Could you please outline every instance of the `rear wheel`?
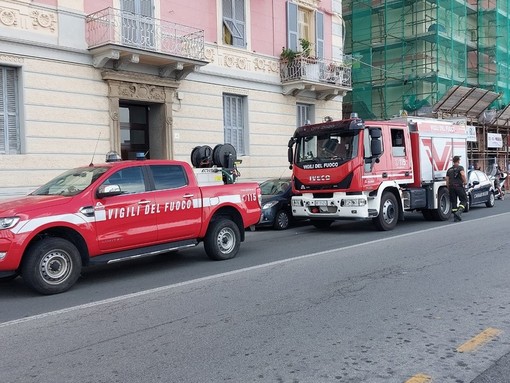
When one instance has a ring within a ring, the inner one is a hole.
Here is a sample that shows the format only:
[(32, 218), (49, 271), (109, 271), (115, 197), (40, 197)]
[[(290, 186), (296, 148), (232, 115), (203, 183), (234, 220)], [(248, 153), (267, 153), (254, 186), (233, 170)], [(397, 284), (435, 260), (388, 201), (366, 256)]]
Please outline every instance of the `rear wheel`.
[(240, 242), (241, 238), (239, 228), (234, 222), (229, 219), (224, 218), (211, 222), (204, 241), (204, 246), (206, 253), (210, 259), (217, 260), (227, 260), (235, 257), (240, 247)]
[(451, 214), (451, 207), (448, 190), (444, 187), (439, 189), (438, 194), (438, 209), (432, 210), (433, 218), (437, 221), (444, 221), (449, 219)]
[(381, 203), (378, 217), (373, 218), (373, 222), (378, 229), (382, 231), (386, 231), (394, 229), (398, 222), (399, 208), (396, 197), (393, 193), (389, 192), (384, 192), (381, 199)]
[(82, 264), (80, 254), (76, 247), (70, 241), (60, 238), (48, 237), (34, 244), (27, 252), (24, 258), (21, 270), (21, 274), (26, 284), (34, 290), (42, 294), (55, 294), (63, 292), (71, 288), (80, 276)]
[(275, 230), (283, 230), (287, 229), (290, 225), (291, 218), (289, 213), (285, 210), (281, 210), (277, 212), (273, 226)]

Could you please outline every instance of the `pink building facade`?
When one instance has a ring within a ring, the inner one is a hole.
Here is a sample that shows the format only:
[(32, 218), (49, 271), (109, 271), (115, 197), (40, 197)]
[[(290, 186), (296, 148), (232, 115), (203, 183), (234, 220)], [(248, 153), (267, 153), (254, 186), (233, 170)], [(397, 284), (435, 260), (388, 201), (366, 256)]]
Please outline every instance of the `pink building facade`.
[(296, 126), (309, 122), (318, 122), (327, 116), (341, 118), (342, 98), (350, 89), (350, 66), (343, 54), (341, 4), (338, 0), (202, 0), (192, 1), (170, 0), (1, 0), (0, 5), (0, 171), (3, 181), (0, 187), (0, 197), (26, 193), (66, 169), (93, 161), (101, 163), (109, 150), (120, 152), (124, 159), (134, 158), (139, 151), (151, 158), (171, 158), (189, 160), (191, 151), (196, 146), (230, 143), (236, 148), (242, 179), (260, 179), (287, 174), (286, 145)]

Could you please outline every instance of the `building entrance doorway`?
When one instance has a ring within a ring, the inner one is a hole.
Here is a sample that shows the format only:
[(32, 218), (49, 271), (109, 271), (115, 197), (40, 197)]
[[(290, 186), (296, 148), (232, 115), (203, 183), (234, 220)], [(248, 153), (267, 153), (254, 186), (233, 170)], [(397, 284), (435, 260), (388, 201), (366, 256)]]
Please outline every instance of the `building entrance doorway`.
[(121, 150), (121, 156), (123, 160), (129, 160), (136, 159), (137, 153), (143, 153), (146, 159), (150, 158), (149, 120), (149, 106), (145, 105), (125, 104), (119, 104), (119, 111), (120, 132)]

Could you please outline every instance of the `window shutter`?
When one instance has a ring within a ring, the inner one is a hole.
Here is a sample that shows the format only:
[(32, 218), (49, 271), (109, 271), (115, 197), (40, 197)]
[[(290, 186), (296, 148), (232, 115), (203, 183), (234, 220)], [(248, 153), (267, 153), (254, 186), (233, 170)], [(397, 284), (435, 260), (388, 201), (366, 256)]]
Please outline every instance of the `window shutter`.
[(15, 154), (20, 152), (20, 144), (18, 122), (17, 87), (17, 83), (16, 68), (0, 67), (0, 153)]
[(231, 109), (230, 107), (231, 105), (229, 96), (224, 96), (224, 142), (227, 143), (231, 143), (231, 121), (230, 117), (231, 113)]
[(244, 48), (246, 45), (246, 39), (245, 6), (245, 0), (223, 0), (223, 24), (227, 27), (229, 31), (232, 36), (232, 45), (235, 46)]
[(228, 95), (224, 95), (224, 133), (225, 143), (228, 143), (234, 146), (238, 154), (243, 155), (245, 154), (244, 139), (245, 130), (243, 112), (244, 114), (243, 100), (243, 96)]
[(246, 0), (234, 0), (234, 17), (236, 21), (244, 22), (244, 1)]
[(287, 48), (288, 48), (296, 52), (298, 51), (298, 5), (289, 1), (287, 3)]
[(234, 46), (245, 47), (246, 45), (245, 40), (246, 36), (245, 19), (245, 11), (244, 6), (245, 0), (235, 0), (234, 7), (234, 21), (242, 37), (238, 39), (234, 37)]
[(5, 153), (6, 147), (7, 138), (5, 132), (5, 127), (7, 118), (5, 108), (5, 104), (4, 99), (7, 97), (5, 93), (4, 77), (4, 73), (7, 69), (0, 68), (0, 153)]
[(223, 17), (228, 17), (226, 18), (232, 19), (234, 18), (233, 11), (233, 0), (223, 0)]
[(124, 11), (128, 12), (135, 13), (135, 0), (121, 0), (121, 10)]
[(13, 68), (7, 68), (7, 82), (6, 86), (7, 92), (7, 114), (8, 118), (7, 122), (8, 136), (8, 141), (9, 145), (8, 150), (9, 153), (18, 153), (20, 148), (19, 147), (19, 139), (17, 119), (16, 84), (16, 70)]
[(316, 11), (315, 14), (316, 36), (316, 56), (319, 58), (324, 58), (324, 14), (320, 12)]
[(141, 0), (140, 9), (140, 13), (142, 16), (153, 17), (153, 9), (152, 0)]

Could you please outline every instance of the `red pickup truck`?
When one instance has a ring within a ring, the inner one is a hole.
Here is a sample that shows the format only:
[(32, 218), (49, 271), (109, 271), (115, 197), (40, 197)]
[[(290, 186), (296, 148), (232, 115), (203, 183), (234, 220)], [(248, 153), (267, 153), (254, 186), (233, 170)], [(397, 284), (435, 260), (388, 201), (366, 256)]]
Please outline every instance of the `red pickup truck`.
[(190, 165), (184, 162), (167, 160), (142, 160), (113, 162), (76, 168), (62, 174), (25, 197), (2, 201), (0, 205), (0, 277), (7, 278), (20, 274), (28, 286), (41, 294), (54, 294), (66, 291), (78, 280), (83, 266), (115, 262), (194, 246), (203, 241), (206, 254), (213, 260), (222, 260), (235, 257), (245, 236), (245, 229), (259, 222), (261, 197), (258, 183), (200, 186)]

